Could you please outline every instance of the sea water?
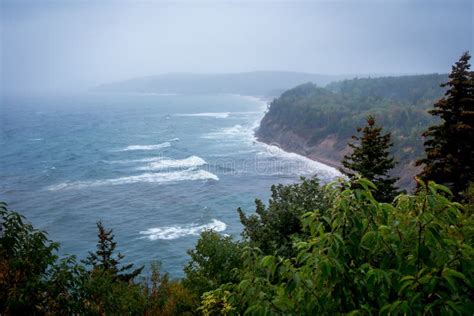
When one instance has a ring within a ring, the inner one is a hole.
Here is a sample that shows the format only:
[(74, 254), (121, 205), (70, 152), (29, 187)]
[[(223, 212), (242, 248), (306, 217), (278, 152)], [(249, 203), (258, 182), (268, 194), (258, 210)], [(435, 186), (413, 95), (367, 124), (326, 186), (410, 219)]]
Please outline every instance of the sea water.
[(83, 258), (96, 246), (96, 222), (100, 220), (114, 232), (119, 251), (125, 255), (125, 261), (147, 266), (154, 261), (160, 261), (173, 278), (182, 276), (182, 269), (189, 258), (185, 252), (194, 246), (201, 231), (210, 229), (239, 238), (242, 229), (236, 209), (241, 206), (248, 214), (254, 212), (255, 198), (269, 200), (271, 184), (297, 182), (301, 176), (317, 175), (324, 183), (340, 175), (335, 169), (295, 154), (283, 152), (276, 145), (266, 145), (255, 140), (254, 132), (268, 107), (266, 102), (254, 97), (229, 95), (87, 94), (82, 96), (3, 99), (0, 111), (0, 200), (7, 202), (11, 208), (23, 214), (37, 228), (47, 231), (50, 239), (61, 243), (61, 255), (70, 254)]

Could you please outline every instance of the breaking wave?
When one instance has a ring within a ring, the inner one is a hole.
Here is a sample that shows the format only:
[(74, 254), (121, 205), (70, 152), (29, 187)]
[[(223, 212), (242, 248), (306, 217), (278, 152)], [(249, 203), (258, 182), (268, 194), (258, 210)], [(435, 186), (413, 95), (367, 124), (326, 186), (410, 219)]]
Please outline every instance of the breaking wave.
[(150, 240), (171, 240), (191, 235), (199, 235), (202, 231), (207, 230), (212, 230), (218, 232), (224, 231), (227, 227), (225, 223), (216, 219), (212, 219), (210, 223), (202, 225), (194, 224), (165, 226), (163, 227), (151, 228), (145, 231), (140, 231), (139, 233)]
[(165, 142), (163, 143), (151, 145), (131, 145), (124, 148), (118, 151), (126, 151), (145, 150), (156, 150), (166, 148), (171, 146), (171, 143), (169, 142)]
[(138, 170), (160, 170), (169, 169), (188, 168), (201, 166), (207, 164), (206, 160), (194, 155), (183, 159), (158, 159), (151, 163), (147, 166), (138, 168)]
[(145, 173), (139, 175), (110, 179), (91, 181), (86, 181), (66, 182), (47, 187), (46, 190), (55, 191), (67, 189), (78, 189), (101, 186), (112, 185), (118, 185), (138, 183), (155, 183), (160, 184), (184, 181), (207, 180), (212, 180), (217, 181), (219, 180), (218, 176), (205, 170), (195, 169), (186, 169), (188, 170), (183, 170), (171, 172), (155, 173)]
[[(256, 154), (258, 157), (267, 158), (277, 158), (281, 162), (286, 162), (291, 164), (287, 166), (288, 171), (284, 173), (305, 174), (317, 174), (319, 178), (326, 179), (333, 179), (342, 176), (342, 175), (337, 169), (306, 157), (296, 153), (287, 152), (277, 146), (261, 143), (264, 149), (264, 150)], [(294, 172), (287, 172), (292, 171)]]
[(251, 128), (245, 127), (239, 124), (238, 124), (231, 127), (227, 127), (219, 129), (201, 136), (201, 138), (218, 140), (223, 139), (246, 139), (251, 140), (255, 139), (254, 132)]

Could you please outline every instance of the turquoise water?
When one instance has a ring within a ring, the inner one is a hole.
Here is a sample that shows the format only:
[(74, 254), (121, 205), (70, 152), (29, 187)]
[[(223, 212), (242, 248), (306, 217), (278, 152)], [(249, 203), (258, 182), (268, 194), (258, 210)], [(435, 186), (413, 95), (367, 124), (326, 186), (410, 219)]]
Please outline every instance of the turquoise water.
[(36, 227), (47, 231), (52, 240), (61, 242), (61, 254), (74, 254), (81, 258), (96, 247), (96, 221), (102, 220), (107, 228), (113, 228), (119, 248), (128, 261), (145, 264), (158, 260), (163, 263), (163, 268), (176, 278), (182, 275), (182, 268), (188, 259), (186, 250), (193, 247), (201, 230), (212, 229), (238, 238), (242, 229), (236, 210), (239, 206), (248, 212), (254, 212), (254, 198), (268, 199), (271, 184), (296, 182), (300, 176), (317, 175), (325, 182), (338, 175), (334, 169), (256, 141), (253, 132), (267, 107), (266, 103), (256, 98), (231, 95), (115, 95), (91, 94), (65, 98), (5, 99), (2, 104), (0, 122), (0, 200), (6, 201), (11, 208), (24, 214)]

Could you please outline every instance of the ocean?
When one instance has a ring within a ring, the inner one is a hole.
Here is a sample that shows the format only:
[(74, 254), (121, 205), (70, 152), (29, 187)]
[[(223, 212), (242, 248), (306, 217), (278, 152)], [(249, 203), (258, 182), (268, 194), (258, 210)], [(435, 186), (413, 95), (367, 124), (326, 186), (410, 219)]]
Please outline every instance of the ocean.
[(187, 250), (194, 247), (201, 231), (210, 229), (239, 238), (242, 229), (236, 209), (240, 207), (248, 213), (254, 212), (254, 200), (258, 198), (267, 202), (272, 184), (297, 182), (301, 176), (316, 175), (325, 183), (340, 175), (335, 169), (295, 154), (282, 151), (276, 146), (259, 143), (253, 135), (268, 106), (266, 102), (254, 97), (231, 95), (91, 94), (77, 96), (4, 99), (0, 111), (0, 200), (8, 203), (10, 208), (23, 214), (37, 228), (47, 231), (49, 238), (61, 244), (60, 255), (73, 254), (83, 258), (96, 249), (96, 221), (102, 221), (107, 229), (113, 229), (119, 251), (125, 255), (124, 261), (148, 266), (152, 261), (161, 261), (163, 268), (173, 277), (183, 276), (182, 268), (188, 260)]

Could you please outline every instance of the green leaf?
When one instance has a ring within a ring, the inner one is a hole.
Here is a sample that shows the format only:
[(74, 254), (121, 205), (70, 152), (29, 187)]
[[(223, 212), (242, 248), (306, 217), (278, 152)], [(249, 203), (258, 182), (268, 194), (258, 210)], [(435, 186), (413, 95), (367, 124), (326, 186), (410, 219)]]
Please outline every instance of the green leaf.
[(266, 255), (268, 256), (263, 257), (261, 261), (261, 265), (263, 268), (267, 268), (274, 264), (275, 260), (275, 257), (270, 255)]

